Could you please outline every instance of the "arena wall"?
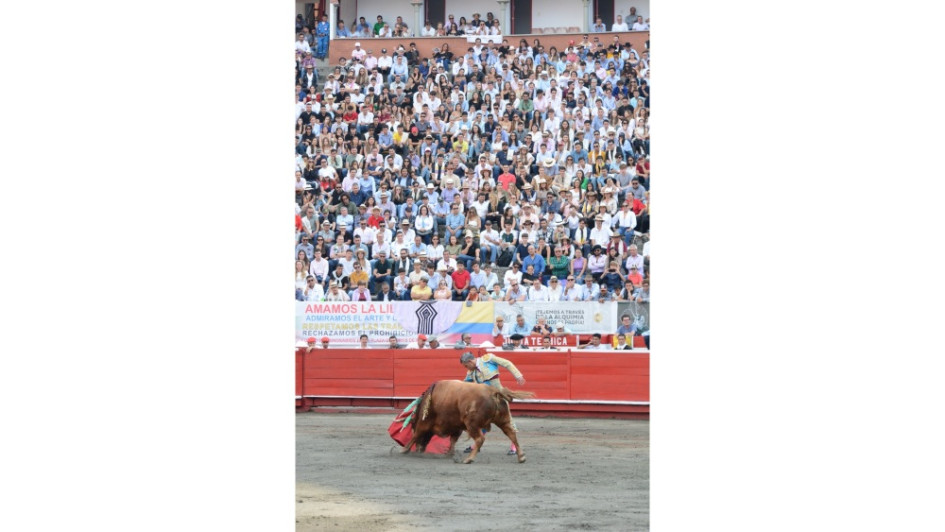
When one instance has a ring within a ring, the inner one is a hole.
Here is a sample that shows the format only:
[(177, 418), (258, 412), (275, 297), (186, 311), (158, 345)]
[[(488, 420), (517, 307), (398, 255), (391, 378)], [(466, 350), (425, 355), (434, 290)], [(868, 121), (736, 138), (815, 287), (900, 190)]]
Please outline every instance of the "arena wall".
[[(507, 372), (500, 375), (503, 385), (511, 389), (525, 389), (536, 393), (536, 399), (516, 403), (515, 410), (517, 414), (594, 417), (624, 417), (649, 418), (649, 351), (596, 351), (571, 349), (560, 351), (494, 351), (497, 355), (512, 361), (526, 378), (526, 384), (520, 387)], [(379, 407), (402, 408), (420, 394), (434, 381), (448, 379), (463, 379), (465, 372), (458, 362), (459, 351), (455, 349), (421, 350), (393, 349), (317, 349), (299, 348), (296, 352), (296, 411), (306, 411), (319, 406)], [(488, 351), (474, 347), (473, 352), (478, 356)]]

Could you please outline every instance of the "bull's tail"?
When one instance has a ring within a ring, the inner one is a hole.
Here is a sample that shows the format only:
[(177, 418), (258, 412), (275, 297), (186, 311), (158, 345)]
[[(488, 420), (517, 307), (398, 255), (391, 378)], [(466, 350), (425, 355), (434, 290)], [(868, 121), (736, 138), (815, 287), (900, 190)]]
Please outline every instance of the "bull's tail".
[(516, 399), (526, 399), (535, 397), (535, 393), (527, 391), (513, 391), (503, 387), (501, 390), (497, 389), (493, 392), (506, 401), (511, 402)]

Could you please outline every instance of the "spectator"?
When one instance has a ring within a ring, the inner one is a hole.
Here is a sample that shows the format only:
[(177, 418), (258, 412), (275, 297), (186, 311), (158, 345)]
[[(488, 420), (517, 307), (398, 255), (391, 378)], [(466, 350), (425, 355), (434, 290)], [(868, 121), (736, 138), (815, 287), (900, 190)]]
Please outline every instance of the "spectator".
[[(372, 300), (371, 294), (367, 287), (367, 282), (363, 280), (357, 282), (357, 288), (350, 293), (349, 297), (351, 301), (359, 301), (363, 302)], [(360, 265), (357, 266), (360, 268)]]
[[(651, 170), (649, 159), (649, 54), (615, 37), (607, 44), (588, 34), (560, 49), (522, 40), (515, 46), (476, 42), (455, 53), (444, 43), (427, 55), (408, 41), (392, 49), (361, 46), (363, 37), (408, 31), (402, 17), (387, 25), (381, 16), (372, 28), (362, 17), (348, 29), (340, 22), (336, 35), (357, 37), (352, 51), (319, 80), (315, 61), (326, 54), (324, 20), (296, 22), (295, 198), (297, 297), (304, 300), (308, 274), (314, 276), (326, 300), (348, 297), (365, 280), (373, 297), (405, 299), (414, 295), (428, 300), (442, 279), (453, 297), (469, 300), (524, 301), (631, 301), (647, 281)], [(443, 24), (431, 19), (420, 33), (488, 35), (501, 32), (497, 18), (489, 16), (449, 17)], [(614, 31), (643, 31), (649, 27), (634, 10), (614, 21)], [(426, 263), (445, 265), (445, 271), (427, 270)], [(606, 31), (598, 17), (593, 31)]]
[(452, 282), (452, 299), (458, 301), (464, 301), (468, 295), (471, 281), (469, 272), (465, 268), (465, 262), (458, 262), (456, 270), (451, 274)]
[(329, 284), (329, 291), (325, 297), (325, 301), (333, 302), (346, 301), (351, 300), (347, 293), (339, 288), (339, 284), (332, 280)]
[(637, 328), (631, 316), (625, 313), (621, 318), (621, 324), (617, 330), (617, 334), (620, 335), (626, 334), (632, 336), (636, 333)]
[(421, 32), (421, 36), (426, 37), (431, 37), (436, 36), (436, 28), (434, 28), (429, 20), (427, 20)]
[(327, 14), (322, 14), (321, 21), (316, 25), (317, 48), (315, 55), (317, 58), (322, 59), (326, 58), (328, 54), (330, 27)]
[(616, 15), (616, 21), (612, 25), (611, 32), (624, 32), (629, 31), (628, 25), (623, 21), (623, 17), (620, 14)]
[(412, 300), (428, 300), (432, 298), (432, 290), (427, 285), (428, 278), (424, 276), (419, 278), (419, 282), (411, 288), (410, 295)]
[(306, 279), (307, 284), (303, 292), (304, 300), (310, 302), (318, 302), (324, 300), (325, 296), (323, 286), (317, 282), (314, 276), (310, 275)]

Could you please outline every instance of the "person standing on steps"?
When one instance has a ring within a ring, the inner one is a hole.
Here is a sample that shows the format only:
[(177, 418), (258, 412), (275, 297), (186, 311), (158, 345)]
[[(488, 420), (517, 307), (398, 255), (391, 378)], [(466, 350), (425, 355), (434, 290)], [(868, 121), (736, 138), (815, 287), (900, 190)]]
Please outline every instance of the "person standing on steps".
[(324, 59), (327, 57), (328, 51), (330, 28), (330, 23), (329, 25), (327, 14), (322, 14), (321, 20), (316, 27), (317, 47), (315, 56), (319, 59)]

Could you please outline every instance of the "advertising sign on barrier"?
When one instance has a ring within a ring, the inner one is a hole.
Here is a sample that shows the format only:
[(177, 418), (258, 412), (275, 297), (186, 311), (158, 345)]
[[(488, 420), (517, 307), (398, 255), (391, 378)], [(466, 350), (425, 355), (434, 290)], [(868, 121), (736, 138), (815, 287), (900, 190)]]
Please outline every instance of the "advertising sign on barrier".
[(384, 302), (296, 302), (296, 339), (299, 340), (314, 336), (320, 338), (327, 335), (333, 344), (357, 344), (360, 334), (367, 334), (371, 343), (384, 342), (392, 335), (397, 336), (399, 341), (410, 341), (417, 335), (406, 330), (399, 324), (394, 315), (392, 303)]
[[(569, 346), (577, 346), (577, 337), (573, 335), (565, 335), (563, 336), (551, 336), (551, 345), (556, 347)], [(523, 344), (529, 347), (541, 347), (542, 343), (542, 336), (530, 335), (523, 340)]]
[(506, 323), (514, 324), (517, 315), (522, 314), (527, 324), (534, 325), (539, 317), (544, 317), (551, 326), (557, 323), (563, 323), (567, 333), (580, 333), (611, 332), (617, 329), (617, 302), (604, 303), (590, 302), (570, 302), (563, 304), (554, 304), (535, 302), (522, 302), (513, 304), (495, 302), (495, 316), (502, 314), (505, 318)]
[[(562, 304), (531, 302), (520, 303), (431, 301), (419, 302), (296, 302), (296, 341), (327, 336), (334, 345), (356, 345), (361, 334), (367, 334), (370, 343), (386, 343), (391, 335), (397, 337), (399, 344), (415, 341), (417, 334), (436, 335), (444, 346), (457, 342), (463, 334), (469, 334), (474, 344), (491, 341), (494, 319), (500, 314), (506, 317), (506, 323), (514, 323), (516, 314), (522, 313), (528, 325), (534, 325), (539, 317), (544, 317), (550, 326), (561, 322), (569, 335), (599, 332), (609, 334), (616, 330), (618, 320), (617, 303), (573, 302)], [(565, 344), (557, 339), (555, 345), (574, 345), (573, 336)]]

